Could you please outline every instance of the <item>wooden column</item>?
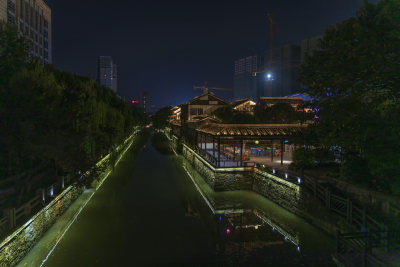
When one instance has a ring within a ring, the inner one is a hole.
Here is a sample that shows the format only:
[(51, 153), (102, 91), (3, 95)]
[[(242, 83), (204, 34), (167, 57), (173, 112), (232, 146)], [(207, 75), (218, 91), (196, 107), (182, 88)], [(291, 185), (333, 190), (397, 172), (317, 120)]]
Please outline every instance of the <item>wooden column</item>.
[(271, 162), (273, 162), (273, 157), (274, 159), (273, 155), (274, 151), (273, 150), (273, 140), (271, 140)]
[(281, 165), (283, 165), (283, 160), (284, 146), (284, 141), (282, 138), (281, 143)]
[(240, 158), (240, 166), (243, 166), (243, 138), (241, 138), (241, 143)]
[(212, 139), (213, 145), (213, 156), (215, 159), (215, 139), (213, 135)]
[(220, 167), (220, 152), (221, 154), (220, 147), (220, 137), (218, 137), (218, 145), (217, 143), (218, 149), (218, 167)]

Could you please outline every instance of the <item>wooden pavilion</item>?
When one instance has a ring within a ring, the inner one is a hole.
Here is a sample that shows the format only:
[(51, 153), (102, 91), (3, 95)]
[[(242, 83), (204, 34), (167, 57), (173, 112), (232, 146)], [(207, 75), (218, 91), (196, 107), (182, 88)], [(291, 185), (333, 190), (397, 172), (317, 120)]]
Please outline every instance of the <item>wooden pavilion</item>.
[(263, 157), (263, 161), (268, 156), (273, 161), (275, 157), (280, 157), (280, 163), (283, 164), (284, 155), (290, 142), (289, 140), (295, 136), (298, 136), (306, 126), (301, 124), (228, 124), (212, 123), (196, 128), (196, 149), (206, 160), (216, 167), (236, 167), (251, 166), (255, 164), (255, 160)]

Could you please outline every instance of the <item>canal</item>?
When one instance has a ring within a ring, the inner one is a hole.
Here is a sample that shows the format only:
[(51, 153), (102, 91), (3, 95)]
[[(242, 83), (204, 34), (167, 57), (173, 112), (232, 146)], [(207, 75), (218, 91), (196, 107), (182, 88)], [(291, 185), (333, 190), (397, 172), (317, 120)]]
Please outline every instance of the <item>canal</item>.
[(50, 246), (42, 240), (21, 263), (20, 266), (104, 266), (183, 265), (257, 265), (280, 266), (333, 266), (330, 255), (334, 247), (333, 239), (267, 199), (249, 191), (221, 192), (214, 192), (191, 167), (182, 157), (159, 152), (152, 144), (150, 137), (141, 148), (131, 148), (110, 176), (93, 196), (62, 237), (57, 229), (51, 229), (46, 235), (57, 235), (57, 246)]

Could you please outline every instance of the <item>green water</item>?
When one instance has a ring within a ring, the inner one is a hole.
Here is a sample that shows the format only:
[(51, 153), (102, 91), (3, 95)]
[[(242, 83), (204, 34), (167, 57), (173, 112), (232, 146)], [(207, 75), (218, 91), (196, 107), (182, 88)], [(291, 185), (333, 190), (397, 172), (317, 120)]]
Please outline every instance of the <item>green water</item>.
[[(22, 266), (64, 266), (157, 266), (161, 265), (210, 266), (232, 265), (249, 266), (328, 266), (332, 265), (330, 254), (333, 250), (333, 243), (332, 239), (297, 217), (257, 194), (247, 191), (225, 192), (213, 192), (198, 174), (187, 175), (191, 167), (182, 157), (160, 154), (149, 142), (135, 155), (135, 149), (131, 149), (99, 190), (94, 195), (56, 246), (50, 241), (54, 235), (60, 236), (61, 228), (54, 227), (23, 261)], [(72, 219), (81, 202), (71, 208), (71, 214), (66, 216)], [(86, 192), (86, 200), (90, 192)]]

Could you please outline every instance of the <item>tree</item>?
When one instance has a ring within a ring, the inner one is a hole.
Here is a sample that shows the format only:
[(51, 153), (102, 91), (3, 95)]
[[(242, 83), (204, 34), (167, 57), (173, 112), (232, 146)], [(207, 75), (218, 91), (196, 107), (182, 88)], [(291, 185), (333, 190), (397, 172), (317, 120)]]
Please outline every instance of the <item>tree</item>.
[(347, 170), (352, 161), (362, 165), (363, 173), (351, 171), (343, 173), (351, 179), (359, 179), (360, 174), (373, 187), (384, 190), (389, 188), (395, 181), (395, 177), (400, 177), (400, 135), (400, 110), (399, 106), (400, 88), (400, 76), (399, 72), (400, 52), (398, 45), (400, 41), (400, 2), (395, 0), (382, 0), (376, 4), (372, 4), (365, 1), (356, 16), (326, 30), (320, 42), (319, 49), (307, 57), (301, 67), (300, 80), (305, 87), (305, 91), (314, 99), (313, 103), (318, 112), (318, 118), (315, 129), (318, 138), (323, 146), (338, 146), (342, 149), (344, 158), (343, 169)]
[(262, 123), (276, 123), (281, 124), (298, 123), (300, 119), (303, 112), (296, 111), (290, 104), (286, 103), (278, 103), (270, 107), (263, 108), (257, 107), (255, 111), (255, 115), (258, 121)]
[(252, 115), (246, 112), (238, 111), (232, 108), (232, 107), (226, 106), (228, 107), (223, 107), (219, 108), (212, 113), (212, 116), (217, 119), (225, 123), (237, 124), (240, 123), (255, 123), (255, 117)]
[(25, 64), (28, 57), (28, 49), (25, 40), (21, 37), (16, 29), (13, 25), (6, 23), (0, 22), (0, 87), (3, 87), (7, 85), (9, 78), (22, 69)]
[(91, 168), (100, 157), (105, 155), (132, 133), (135, 126), (147, 120), (147, 116), (133, 108), (118, 97), (108, 88), (99, 85), (93, 79), (58, 70), (49, 65), (40, 64), (34, 60), (28, 61), (28, 56), (24, 39), (20, 37), (15, 27), (0, 24), (0, 164), (0, 176), (5, 177), (22, 173), (31, 169), (39, 167), (48, 170), (54, 170), (55, 177), (60, 174), (76, 177), (79, 170), (83, 172)]
[(169, 106), (162, 108), (155, 113), (152, 117), (151, 120), (152, 118), (153, 127), (157, 128), (158, 129), (162, 129), (168, 126), (168, 120), (171, 115), (172, 115), (172, 111), (170, 106)]

